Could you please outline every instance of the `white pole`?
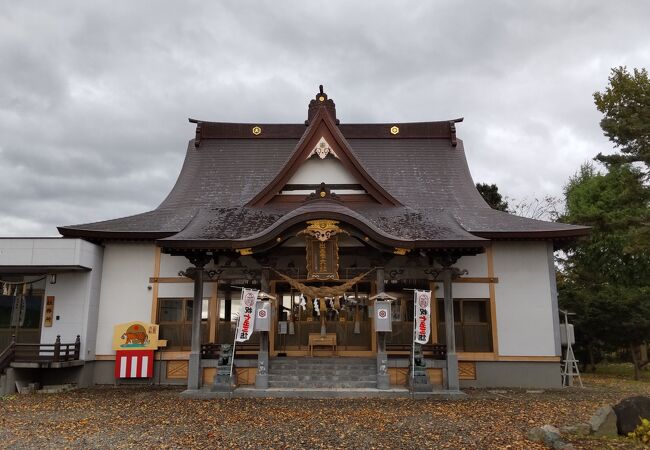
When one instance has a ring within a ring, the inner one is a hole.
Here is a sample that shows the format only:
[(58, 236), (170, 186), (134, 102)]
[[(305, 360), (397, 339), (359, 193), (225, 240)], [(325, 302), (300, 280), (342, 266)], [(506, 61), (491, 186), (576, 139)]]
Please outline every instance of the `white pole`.
[(414, 379), (415, 357), (415, 339), (416, 331), (415, 333), (416, 327), (415, 329), (416, 323), (416, 310), (417, 290), (415, 290), (414, 292), (413, 305), (414, 303), (413, 314), (413, 322), (412, 345), (412, 363), (411, 374), (412, 380)]

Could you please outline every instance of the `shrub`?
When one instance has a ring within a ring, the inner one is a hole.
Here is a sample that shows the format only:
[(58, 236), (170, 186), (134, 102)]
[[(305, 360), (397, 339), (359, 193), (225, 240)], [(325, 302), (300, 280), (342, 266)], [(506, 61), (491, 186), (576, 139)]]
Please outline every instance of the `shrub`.
[(645, 418), (641, 418), (641, 424), (637, 426), (634, 432), (629, 432), (628, 436), (646, 445), (650, 444), (650, 420)]

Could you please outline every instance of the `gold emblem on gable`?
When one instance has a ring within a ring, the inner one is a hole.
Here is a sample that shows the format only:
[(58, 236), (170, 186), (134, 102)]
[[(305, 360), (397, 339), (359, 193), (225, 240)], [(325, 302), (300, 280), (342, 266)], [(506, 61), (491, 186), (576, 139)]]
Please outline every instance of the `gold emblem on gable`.
[(257, 136), (258, 134), (259, 136), (262, 132), (262, 131), (261, 127), (257, 126), (254, 126), (252, 129), (252, 133)]
[(400, 131), (398, 126), (392, 126), (390, 129), (390, 133), (393, 135), (397, 135), (399, 132)]

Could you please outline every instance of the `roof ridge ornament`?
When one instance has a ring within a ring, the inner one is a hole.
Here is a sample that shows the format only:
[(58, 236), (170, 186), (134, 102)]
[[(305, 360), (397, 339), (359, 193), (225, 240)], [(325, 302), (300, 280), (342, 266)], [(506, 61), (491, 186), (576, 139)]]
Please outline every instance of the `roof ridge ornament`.
[(317, 155), (321, 160), (326, 158), (330, 154), (336, 158), (340, 159), (336, 153), (331, 147), (331, 145), (327, 142), (323, 136), (322, 136), (316, 145), (308, 155), (306, 159), (310, 159), (312, 156)]
[(305, 125), (309, 125), (312, 120), (316, 115), (320, 108), (325, 108), (325, 109), (337, 126), (339, 125), (339, 121), (336, 117), (336, 110), (334, 101), (328, 98), (328, 95), (324, 91), (322, 83), (319, 87), (319, 92), (315, 96), (315, 98), (310, 101), (308, 109), (308, 118), (305, 122)]
[(458, 142), (457, 139), (456, 132), (456, 128), (455, 124), (458, 123), (463, 122), (464, 118), (460, 117), (462, 118), (454, 119), (449, 121), (450, 132), (450, 136), (451, 146), (456, 147)]

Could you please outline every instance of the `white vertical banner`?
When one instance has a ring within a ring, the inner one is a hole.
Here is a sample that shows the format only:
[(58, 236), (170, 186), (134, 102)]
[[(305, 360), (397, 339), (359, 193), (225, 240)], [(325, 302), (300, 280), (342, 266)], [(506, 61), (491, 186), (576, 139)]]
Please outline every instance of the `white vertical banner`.
[(414, 342), (420, 344), (426, 344), (429, 339), (431, 331), (431, 291), (426, 291), (414, 290)]
[(259, 290), (257, 290), (242, 288), (241, 304), (239, 314), (239, 318), (235, 342), (244, 342), (248, 340), (254, 331), (255, 313), (255, 305), (258, 296)]

